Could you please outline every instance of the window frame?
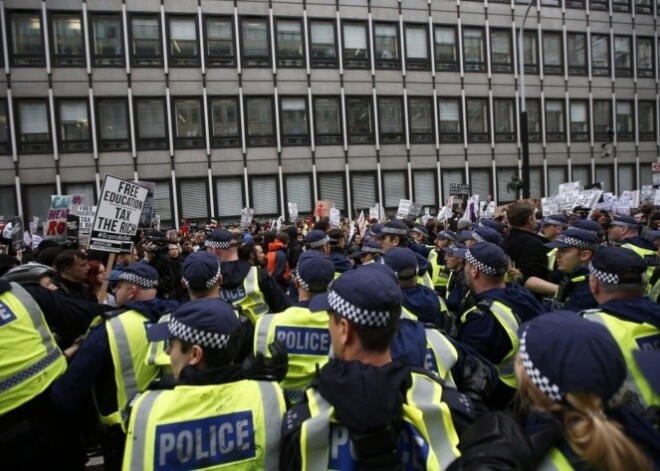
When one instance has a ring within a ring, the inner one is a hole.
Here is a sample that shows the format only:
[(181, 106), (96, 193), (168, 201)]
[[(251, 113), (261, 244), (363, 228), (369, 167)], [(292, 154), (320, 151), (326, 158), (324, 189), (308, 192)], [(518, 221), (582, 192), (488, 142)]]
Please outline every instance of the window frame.
[[(346, 21), (342, 20), (341, 25), (343, 69), (369, 69), (371, 66), (371, 57), (372, 51), (370, 51), (369, 38), (369, 30), (368, 23), (364, 21)], [(365, 57), (358, 59), (349, 59), (346, 48), (346, 39), (345, 30), (346, 26), (362, 26), (364, 30), (364, 37), (366, 42)]]
[[(461, 97), (450, 96), (446, 97), (438, 97), (438, 116), (439, 142), (444, 143), (463, 144), (464, 139), (463, 130), (463, 111)], [(452, 101), (457, 105), (458, 115), (457, 124), (458, 122), (458, 130), (455, 132), (443, 132), (442, 127), (443, 120), (441, 114), (441, 102), (444, 101)]]
[[(314, 130), (315, 145), (343, 145), (343, 122), (341, 96), (332, 95), (314, 95), (313, 98)], [(316, 114), (318, 109), (317, 106), (317, 100), (336, 100), (337, 104), (339, 124), (339, 134), (322, 134), (319, 132), (318, 125), (319, 120)]]
[[(271, 56), (271, 40), (270, 23), (267, 16), (239, 16), (239, 27), (240, 37), (238, 43), (240, 44), (241, 64), (241, 68), (268, 68), (272, 67), (273, 59)], [(261, 55), (247, 56), (245, 52), (245, 41), (243, 40), (244, 32), (244, 25), (250, 21), (259, 21), (264, 23), (266, 27), (266, 47), (267, 51), (266, 55)]]
[(617, 12), (622, 13), (630, 13), (631, 11), (631, 1), (629, 0), (611, 0), (612, 4), (612, 12), (617, 13)]
[[(506, 28), (490, 28), (490, 42), (491, 46), (490, 50), (491, 56), (490, 58), (491, 62), (491, 71), (494, 73), (513, 73), (513, 43), (511, 35), (511, 30)], [(494, 40), (493, 34), (506, 34), (508, 39), (508, 62), (496, 61), (494, 55)]]
[[(89, 18), (90, 32), (89, 30), (90, 51), (92, 67), (125, 67), (125, 60), (126, 44), (124, 44), (124, 27), (121, 13), (117, 12), (109, 12), (95, 11), (90, 13)], [(120, 54), (114, 55), (96, 54), (96, 35), (95, 20), (101, 18), (109, 18), (112, 17), (116, 17), (118, 21), (120, 29), (119, 39), (120, 49)], [(106, 63), (102, 61), (116, 61), (113, 63)]]
[[(339, 62), (338, 40), (337, 33), (336, 23), (335, 21), (318, 18), (308, 18), (309, 42), (309, 54), (310, 68), (329, 68), (333, 69), (338, 68)], [(322, 24), (331, 25), (333, 33), (333, 47), (334, 57), (331, 59), (319, 58), (314, 56), (314, 49), (312, 39), (312, 29), (315, 24)]]
[[(15, 101), (16, 127), (16, 142), (18, 153), (22, 155), (52, 153), (53, 151), (53, 133), (50, 112), (51, 114), (50, 105), (47, 98), (35, 98), (18, 99)], [(28, 143), (24, 143), (22, 139), (23, 131), (21, 125), (21, 103), (39, 103), (45, 105), (46, 109), (46, 118), (48, 130), (48, 139), (43, 141), (39, 141), (35, 144)]]
[[(635, 140), (635, 126), (636, 126), (634, 113), (635, 113), (634, 100), (622, 100), (616, 99), (616, 111), (615, 115), (616, 129), (616, 136), (617, 142), (630, 142)], [(626, 103), (630, 108), (629, 121), (631, 125), (631, 129), (628, 131), (619, 131), (619, 105)]]
[[(126, 97), (115, 97), (111, 96), (107, 97), (102, 96), (100, 97), (95, 97), (94, 105), (96, 121), (96, 132), (99, 152), (106, 152), (127, 151), (131, 151), (131, 137), (128, 100)], [(119, 101), (123, 102), (125, 111), (127, 135), (126, 139), (103, 139), (102, 134), (102, 121), (101, 104), (105, 101)], [(121, 145), (125, 143), (125, 147)]]
[[(300, 18), (290, 17), (275, 17), (274, 22), (275, 32), (274, 36), (275, 40), (275, 49), (277, 68), (292, 68), (297, 69), (306, 68), (306, 50), (304, 26)], [(279, 51), (280, 43), (278, 25), (281, 22), (293, 22), (297, 23), (300, 29), (300, 41), (301, 53), (299, 58), (291, 59), (282, 59), (280, 56), (280, 49)], [(292, 60), (298, 62), (297, 64), (282, 64), (286, 60)]]
[[(564, 65), (563, 42), (563, 36), (561, 32), (544, 30), (542, 33), (543, 51), (544, 51), (543, 58), (543, 69), (544, 75), (564, 75)], [(548, 57), (546, 45), (546, 38), (553, 38), (559, 41), (559, 49), (557, 52), (559, 59), (559, 64), (550, 64), (546, 63), (546, 58)]]
[[(404, 44), (405, 50), (402, 52), (405, 57), (406, 70), (411, 71), (428, 71), (431, 69), (430, 64), (431, 46), (429, 43), (429, 34), (428, 25), (424, 23), (404, 23)], [(418, 29), (422, 29), (424, 34), (423, 35), (426, 47), (426, 57), (422, 59), (420, 58), (408, 58), (408, 43), (407, 34), (408, 28)]]
[[(194, 15), (191, 15), (175, 13), (166, 15), (166, 34), (167, 44), (168, 66), (176, 68), (183, 67), (200, 67), (201, 63), (200, 49), (201, 45), (198, 16)], [(172, 37), (172, 20), (187, 20), (192, 21), (195, 33), (195, 39), (196, 55), (175, 55), (173, 52), (173, 41), (175, 41)]]
[[(473, 26), (462, 28), (463, 38), (462, 45), (463, 43), (463, 68), (464, 72), (485, 72), (487, 68), (486, 39), (485, 30), (483, 27)], [(479, 31), (481, 34), (481, 61), (467, 61), (468, 54), (466, 52), (466, 43), (465, 38), (466, 32), (470, 32), (473, 31)]]
[[(272, 95), (246, 95), (244, 98), (245, 121), (246, 125), (245, 133), (246, 145), (248, 147), (270, 147), (275, 146), (277, 142), (275, 120), (275, 104)], [(271, 127), (272, 133), (268, 135), (252, 136), (249, 135), (250, 125), (249, 119), (250, 117), (248, 111), (249, 109), (248, 102), (254, 100), (270, 100), (271, 109), (270, 111)]]
[[(639, 141), (656, 141), (656, 102), (653, 100), (639, 100), (637, 108), (638, 114), (637, 120), (638, 134)], [(642, 105), (651, 105), (651, 127), (652, 131), (642, 131), (642, 125), (641, 127), (642, 119)]]
[[(159, 96), (142, 96), (133, 98), (134, 101), (133, 106), (135, 117), (134, 121), (136, 141), (136, 146), (138, 150), (162, 150), (169, 149), (169, 132), (167, 120), (167, 109), (165, 99), (165, 97)], [(142, 138), (140, 135), (140, 126), (139, 111), (138, 107), (139, 103), (147, 100), (157, 100), (161, 102), (162, 106), (163, 115), (164, 136), (155, 138)]]
[[(433, 100), (432, 97), (422, 96), (414, 96), (408, 95), (408, 111), (410, 114), (408, 121), (409, 129), (409, 138), (411, 144), (426, 144), (435, 143), (434, 114)], [(413, 127), (412, 104), (414, 100), (424, 101), (428, 104), (429, 108), (431, 122), (429, 132), (414, 132)]]
[[(492, 126), (496, 143), (515, 143), (517, 140), (517, 126), (515, 100), (512, 98), (497, 97), (493, 99), (493, 112), (494, 122)], [(497, 132), (497, 113), (498, 103), (504, 103), (502, 102), (510, 103), (512, 114), (510, 125), (511, 124), (512, 131), (502, 132)]]
[[(533, 41), (534, 62), (530, 63), (529, 61), (525, 60), (524, 66), (526, 74), (538, 75), (540, 70), (539, 55), (539, 46), (538, 31), (525, 29), (523, 32), (523, 40), (526, 45), (531, 41)], [(516, 29), (516, 34), (518, 35), (520, 31), (519, 29)], [(523, 52), (524, 55), (524, 49)]]
[[(171, 101), (172, 121), (174, 144), (175, 149), (201, 149), (206, 147), (205, 130), (205, 121), (203, 99), (202, 97), (194, 96), (172, 96)], [(200, 136), (178, 136), (178, 117), (177, 102), (180, 101), (194, 101), (199, 105), (200, 121)]]
[[(544, 100), (544, 114), (545, 134), (546, 142), (566, 142), (566, 111), (565, 100), (561, 99), (550, 98)], [(550, 131), (548, 125), (549, 121), (548, 116), (548, 104), (561, 104), (561, 118), (560, 122), (562, 126), (563, 131)]]
[[(645, 36), (635, 36), (635, 61), (636, 73), (638, 78), (654, 78), (655, 62), (654, 39), (653, 37)], [(639, 50), (640, 43), (640, 39), (644, 41), (649, 43), (651, 51), (651, 63), (649, 68), (640, 68), (640, 59), (639, 61), (640, 53), (640, 48)]]
[[(405, 144), (405, 122), (403, 97), (382, 95), (384, 96), (378, 96), (377, 102), (378, 108), (378, 122), (379, 142), (382, 144)], [(388, 133), (383, 132), (383, 120), (384, 114), (382, 111), (381, 104), (385, 102), (398, 103), (400, 114), (400, 129), (398, 133), (386, 132)]]
[[(7, 25), (9, 26), (7, 35), (10, 64), (13, 67), (44, 67), (46, 62), (45, 59), (45, 48), (44, 27), (41, 14), (41, 10), (7, 10)], [(14, 18), (20, 15), (28, 15), (31, 14), (35, 15), (39, 22), (39, 37), (40, 41), (39, 45), (41, 49), (40, 54), (34, 54), (14, 53), (16, 45), (14, 39)]]
[[(92, 136), (89, 98), (68, 97), (64, 98), (62, 97), (55, 100), (56, 115), (55, 116), (58, 133), (57, 131), (58, 151), (61, 153), (71, 153), (90, 152), (92, 149)], [(84, 103), (87, 116), (87, 139), (73, 140), (64, 140), (64, 134), (62, 131), (63, 122), (61, 114), (63, 104), (68, 102), (80, 102)]]
[[(13, 140), (12, 129), (10, 125), (9, 119), (8, 100), (5, 96), (0, 99), (0, 111), (4, 105), (4, 113), (5, 123), (7, 131), (7, 138), (6, 142), (0, 141), (0, 155), (11, 155), (13, 148)], [(0, 116), (2, 116), (1, 112)]]
[[(526, 104), (527, 121), (528, 133), (528, 138), (530, 143), (541, 143), (542, 141), (543, 127), (544, 119), (541, 114), (545, 110), (541, 111), (541, 99), (534, 97), (536, 98), (526, 98), (525, 102)], [(536, 108), (535, 112), (537, 113), (538, 117), (538, 131), (533, 131), (529, 130), (530, 122), (529, 118), (530, 114), (529, 112), (531, 103)]]
[[(241, 147), (242, 143), (242, 133), (240, 116), (241, 110), (238, 96), (222, 95), (217, 96), (212, 96), (208, 97), (209, 111), (209, 117), (210, 144), (212, 148), (224, 148)], [(236, 108), (236, 127), (237, 131), (235, 136), (215, 136), (214, 111), (214, 100), (232, 100)]]
[[(589, 46), (590, 50), (591, 72), (591, 76), (596, 76), (609, 77), (611, 74), (611, 66), (612, 68), (610, 53), (612, 47), (609, 34), (595, 34), (591, 33), (590, 42)], [(605, 56), (607, 60), (607, 66), (595, 65), (594, 60), (594, 39), (604, 39), (605, 39), (606, 48), (606, 52)]]
[[(567, 32), (567, 60), (568, 76), (587, 76), (588, 74), (589, 46), (588, 41), (588, 37), (586, 33), (574, 32)], [(584, 64), (580, 66), (571, 64), (571, 51), (570, 46), (572, 37), (577, 37), (579, 36), (583, 37), (584, 43)]]
[[(591, 126), (589, 114), (589, 103), (588, 99), (571, 99), (569, 102), (569, 115), (570, 137), (571, 142), (586, 142), (590, 141)], [(585, 121), (583, 122), (586, 126), (586, 131), (574, 131), (573, 127), (573, 123), (581, 123), (581, 122), (573, 120), (573, 104), (585, 106)]]
[(586, 7), (586, 0), (564, 0), (564, 2), (565, 8), (572, 9), (579, 9), (584, 10)]
[[(308, 97), (304, 95), (279, 95), (279, 102), (280, 124), (280, 132), (281, 146), (293, 147), (294, 146), (306, 146), (310, 145), (310, 118), (308, 102)], [(292, 99), (301, 100), (304, 106), (305, 114), (305, 130), (304, 134), (285, 134), (284, 129), (284, 109), (283, 102), (287, 99)]]
[(641, 4), (641, 0), (635, 0), (634, 3), (635, 14), (653, 15), (653, 6), (651, 0), (643, 0), (643, 1), (648, 3)]
[[(436, 71), (446, 72), (459, 71), (459, 65), (460, 57), (459, 46), (458, 29), (456, 25), (438, 24), (434, 26), (433, 46), (434, 54), (434, 58)], [(446, 28), (452, 30), (454, 39), (453, 47), (454, 57), (453, 61), (449, 62), (440, 62), (438, 58), (438, 45), (436, 33), (439, 28)]]
[[(593, 127), (594, 141), (597, 142), (609, 142), (610, 138), (609, 131), (613, 132), (614, 121), (614, 117), (612, 107), (612, 103), (611, 99), (593, 99), (592, 104)], [(596, 105), (607, 103), (609, 116), (607, 128), (602, 131), (596, 128), (598, 119), (598, 117), (602, 116), (602, 112), (596, 110)]]
[[(622, 77), (628, 78), (633, 77), (633, 66), (634, 68), (633, 59), (633, 41), (632, 36), (626, 35), (614, 35), (614, 57), (615, 75), (617, 78)], [(628, 44), (628, 58), (629, 64), (627, 68), (621, 67), (617, 64), (617, 39), (622, 39), (627, 40)]]
[[(465, 103), (467, 116), (465, 120), (467, 128), (467, 143), (489, 143), (491, 139), (490, 105), (487, 97), (466, 97)], [(470, 103), (479, 102), (481, 106), (481, 109), (484, 115), (481, 119), (485, 119), (486, 132), (479, 132), (471, 131), (470, 126)]]
[[(132, 67), (139, 68), (158, 68), (163, 67), (164, 63), (162, 37), (162, 27), (160, 14), (155, 13), (151, 14), (143, 13), (130, 13), (128, 19), (129, 30), (128, 34), (130, 46), (129, 53)], [(134, 51), (135, 39), (133, 28), (133, 20), (138, 19), (152, 19), (156, 19), (158, 27), (158, 55), (156, 56), (137, 55)]]
[[(367, 145), (371, 145), (375, 143), (375, 116), (373, 106), (373, 100), (371, 96), (367, 95), (345, 95), (346, 105), (346, 118), (347, 122), (346, 125), (347, 139), (349, 144), (358, 145), (364, 144)], [(354, 101), (357, 102), (358, 100), (363, 101), (367, 104), (370, 116), (369, 122), (370, 132), (352, 132), (350, 126), (350, 121), (349, 116), (351, 105), (350, 101)]]
[(589, 7), (591, 11), (605, 11), (605, 12), (609, 11), (609, 0), (589, 0)]
[[(401, 69), (401, 60), (402, 52), (400, 47), (399, 28), (399, 23), (378, 21), (373, 23), (373, 45), (374, 49), (373, 53), (374, 57), (374, 67), (378, 70), (394, 70)], [(394, 48), (396, 57), (390, 58), (381, 58), (377, 55), (379, 51), (378, 46), (376, 31), (378, 27), (391, 27), (394, 31)]]
[[(48, 11), (49, 33), (51, 64), (54, 67), (71, 68), (82, 67), (86, 67), (86, 59), (84, 41), (84, 23), (81, 14), (74, 11), (62, 11), (57, 10), (53, 11)], [(55, 29), (55, 21), (57, 16), (70, 17), (80, 20), (80, 54), (58, 54), (56, 50)]]
[[(204, 47), (205, 66), (210, 67), (220, 67), (232, 68), (237, 66), (237, 43), (235, 31), (234, 17), (225, 15), (204, 15), (202, 25), (205, 49)], [(208, 22), (213, 20), (228, 20), (229, 22), (231, 34), (231, 57), (228, 59), (223, 59), (218, 56), (212, 56), (209, 52), (209, 47), (210, 41), (208, 35)]]

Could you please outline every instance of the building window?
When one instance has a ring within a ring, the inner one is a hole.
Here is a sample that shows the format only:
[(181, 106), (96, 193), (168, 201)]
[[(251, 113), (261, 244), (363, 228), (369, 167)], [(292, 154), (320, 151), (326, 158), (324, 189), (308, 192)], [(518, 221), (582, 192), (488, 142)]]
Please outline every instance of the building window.
[(612, 0), (612, 11), (615, 12), (624, 12), (626, 13), (631, 11), (631, 7), (630, 0)]
[(203, 148), (205, 145), (204, 132), (204, 126), (201, 100), (196, 98), (175, 98), (173, 101), (176, 148), (182, 149), (193, 148)]
[(340, 98), (336, 97), (317, 97), (314, 97), (314, 111), (315, 143), (318, 145), (342, 144), (342, 127)]
[(548, 185), (547, 192), (548, 194), (557, 195), (558, 191), (559, 185), (567, 182), (567, 166), (549, 166), (547, 169)]
[(591, 167), (588, 165), (573, 165), (571, 168), (572, 177), (571, 175), (571, 181), (576, 182), (574, 181), (579, 181), (583, 187), (591, 183)]
[(649, 15), (653, 14), (652, 3), (651, 5), (651, 0), (635, 0), (635, 12), (639, 14), (649, 14)]
[(549, 142), (558, 142), (565, 141), (564, 110), (564, 102), (561, 100), (546, 100), (545, 105), (546, 140)]
[(538, 47), (538, 35), (536, 31), (524, 31), (523, 36), (523, 54), (525, 73), (534, 74), (538, 74), (539, 70)]
[(199, 66), (200, 62), (197, 29), (197, 17), (169, 17), (169, 46), (170, 62), (171, 66)]
[(636, 55), (637, 75), (638, 77), (653, 78), (654, 74), (653, 42), (653, 37), (644, 37), (636, 36)]
[(255, 176), (250, 179), (251, 200), (255, 215), (264, 216), (279, 215), (279, 195), (277, 178), (274, 176)]
[(220, 66), (227, 67), (235, 65), (235, 49), (233, 35), (233, 24), (231, 18), (221, 17), (205, 17), (206, 43), (206, 53), (207, 65), (212, 66)]
[(330, 201), (334, 203), (334, 207), (340, 210), (344, 210), (346, 206), (345, 203), (345, 188), (344, 175), (340, 173), (341, 174), (319, 174), (318, 178), (319, 188), (319, 195), (321, 200)]
[(383, 172), (383, 179), (384, 207), (390, 209), (397, 208), (401, 199), (406, 199), (407, 195), (406, 174), (403, 172)]
[(50, 152), (52, 149), (49, 122), (48, 106), (45, 99), (41, 100), (18, 101), (18, 121), (19, 125), (18, 136), (19, 152), (24, 153), (35, 153)]
[(346, 97), (348, 137), (349, 143), (354, 144), (372, 144), (374, 140), (372, 109), (372, 101), (370, 97)]
[(488, 100), (484, 98), (468, 98), (466, 103), (467, 113), (467, 128), (468, 142), (473, 143), (483, 143), (488, 142), (490, 137), (489, 135)]
[(511, 193), (509, 189), (507, 188), (508, 184), (513, 178), (518, 176), (518, 169), (514, 167), (512, 168), (504, 168), (498, 167), (496, 171), (497, 185), (497, 203), (501, 205), (503, 202), (515, 200), (517, 198), (517, 192)]
[(54, 13), (51, 15), (52, 31), (52, 54), (54, 66), (84, 66), (85, 62), (82, 32), (81, 16), (74, 14)]
[(459, 143), (463, 141), (461, 121), (460, 102), (460, 98), (440, 98), (439, 101), (438, 111), (439, 115), (439, 136), (440, 142), (451, 143)]
[(127, 103), (125, 98), (101, 98), (97, 100), (97, 115), (99, 138), (99, 146), (101, 151), (122, 151), (130, 149)]
[(163, 98), (140, 98), (136, 100), (136, 123), (138, 139), (138, 150), (166, 149), (168, 146), (168, 137), (166, 125), (165, 103)]
[(224, 97), (222, 98), (214, 98), (210, 100), (212, 124), (212, 130), (211, 145), (214, 147), (237, 147), (241, 144), (239, 121), (239, 111), (237, 99), (234, 97)]
[(428, 34), (426, 26), (422, 25), (411, 25), (409, 24), (405, 26), (406, 69), (411, 70), (429, 70), (430, 66), (429, 61)]
[(526, 105), (528, 132), (528, 138), (530, 142), (541, 142), (541, 123), (540, 101), (537, 99), (526, 99), (525, 103)]
[(611, 100), (593, 100), (593, 116), (594, 138), (595, 142), (609, 142), (610, 140), (609, 132), (612, 128), (612, 123)]
[(432, 170), (413, 170), (414, 201), (420, 204), (428, 206), (437, 206), (437, 201), (436, 176), (436, 172)]
[(269, 33), (267, 20), (262, 18), (242, 18), (241, 24), (242, 65), (246, 67), (269, 67), (271, 64), (270, 58)]
[(656, 139), (655, 107), (655, 103), (652, 101), (638, 101), (638, 116), (639, 138), (640, 141), (652, 141)]
[(280, 102), (282, 142), (282, 145), (309, 145), (309, 133), (307, 107), (307, 99), (303, 97), (283, 97)]
[(605, 166), (601, 165), (596, 166), (596, 181), (603, 184), (602, 190), (606, 192), (614, 191), (614, 187), (613, 184), (614, 180), (613, 175), (613, 167), (611, 164)]
[(369, 57), (367, 35), (367, 25), (363, 23), (348, 22), (342, 24), (343, 44), (343, 59), (345, 68), (369, 68)]
[(595, 11), (608, 11), (609, 9), (609, 1), (607, 0), (589, 0), (589, 2), (590, 10)]
[(304, 57), (302, 31), (300, 20), (290, 20), (278, 19), (276, 22), (276, 35), (277, 57), (277, 63), (278, 67), (304, 67)]
[(74, 100), (59, 100), (58, 105), (58, 115), (60, 150), (63, 152), (78, 152), (89, 151), (91, 148), (87, 100), (82, 99)]
[(376, 68), (381, 69), (395, 69), (400, 68), (400, 61), (398, 43), (398, 25), (393, 23), (374, 23), (374, 55)]
[(561, 0), (541, 0), (541, 5), (544, 6), (558, 7), (561, 6)]
[(0, 100), (0, 154), (7, 154), (11, 152), (10, 139), (7, 106), (6, 100)]
[(588, 102), (585, 100), (572, 100), (570, 103), (570, 120), (571, 142), (580, 142), (589, 141)]
[(632, 38), (627, 36), (614, 36), (614, 52), (615, 72), (617, 77), (632, 77)]
[(515, 125), (515, 108), (513, 99), (503, 98), (498, 98), (494, 100), (494, 114), (495, 142), (513, 142), (516, 140)]
[(458, 71), (458, 51), (456, 29), (454, 26), (437, 26), (435, 29), (435, 53), (436, 69), (439, 71)]
[(312, 67), (321, 68), (333, 68), (337, 67), (337, 48), (335, 34), (335, 25), (333, 21), (309, 20), (310, 40), (310, 58)]
[(123, 41), (122, 22), (120, 14), (96, 14), (91, 16), (93, 43), (93, 62), (94, 66), (124, 66), (124, 56)]
[(364, 210), (366, 211), (376, 203), (376, 178), (374, 173), (351, 173), (352, 195), (352, 204), (354, 211)]
[(549, 32), (543, 32), (543, 50), (544, 74), (549, 75), (558, 75), (563, 73), (563, 63), (562, 59), (563, 55), (562, 41), (562, 37), (561, 33)]
[(250, 146), (269, 146), (275, 144), (274, 120), (273, 104), (272, 97), (246, 97), (247, 128), (247, 144)]
[(172, 198), (171, 196), (170, 181), (157, 181), (154, 191), (154, 207), (155, 213), (161, 217), (161, 224), (164, 225), (172, 221)]
[(13, 66), (44, 66), (44, 48), (41, 23), (40, 10), (36, 10), (33, 12), (24, 12), (22, 13), (12, 12), (10, 16), (11, 20), (11, 52), (10, 56)]
[(131, 16), (131, 53), (132, 61), (134, 66), (162, 66), (162, 51), (160, 29), (158, 16)]
[[(8, 187), (0, 187), (0, 214), (5, 215), (12, 215), (16, 214), (15, 191), (13, 185)], [(50, 198), (46, 200), (50, 203)], [(46, 212), (47, 215), (47, 209)]]
[(177, 184), (179, 191), (179, 199), (181, 206), (181, 217), (191, 219), (205, 219), (209, 217), (208, 200), (207, 179), (186, 179), (178, 180)]
[(285, 194), (287, 203), (296, 203), (299, 214), (309, 213), (313, 210), (311, 202), (312, 200), (312, 193), (311, 180), (309, 175), (285, 175)]
[(511, 35), (510, 30), (505, 30), (491, 29), (490, 33), (491, 37), (491, 67), (493, 72), (512, 72), (512, 67), (513, 63), (512, 58)]
[(566, 8), (579, 9), (584, 9), (586, 4), (586, 0), (565, 0), (565, 4)]
[(410, 97), (408, 106), (410, 130), (410, 143), (430, 143), (434, 142), (433, 116), (433, 108), (431, 99), (423, 97)]
[(587, 75), (587, 38), (585, 33), (568, 33), (567, 42), (568, 40), (568, 69), (569, 75), (582, 76)]
[(244, 206), (244, 200), (243, 179), (240, 177), (221, 177), (216, 179), (216, 192), (218, 217), (223, 218), (235, 217), (241, 214), (242, 209)]
[(402, 105), (402, 99), (393, 97), (379, 97), (378, 102), (379, 131), (380, 141), (382, 144), (397, 143), (402, 143), (404, 140), (404, 129)]
[(480, 28), (463, 28), (463, 46), (464, 70), (468, 72), (482, 71), (486, 70), (485, 48), (484, 39), (484, 31)]
[(617, 100), (616, 105), (616, 135), (618, 141), (630, 141), (634, 140), (634, 128), (633, 105), (632, 101), (625, 101)]
[(605, 35), (599, 35), (591, 34), (591, 46), (592, 76), (606, 76), (610, 75), (609, 44), (609, 36)]

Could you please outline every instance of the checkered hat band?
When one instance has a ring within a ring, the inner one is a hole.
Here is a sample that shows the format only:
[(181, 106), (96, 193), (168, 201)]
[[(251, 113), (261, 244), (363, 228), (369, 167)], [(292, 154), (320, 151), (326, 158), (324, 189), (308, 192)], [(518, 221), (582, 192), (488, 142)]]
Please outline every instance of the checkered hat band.
[(598, 280), (604, 283), (609, 284), (619, 284), (619, 275), (602, 271), (595, 268), (591, 262), (590, 262), (588, 267), (590, 275), (594, 276)]
[[(214, 277), (208, 280), (205, 285), (207, 289), (210, 288), (220, 279), (221, 275), (221, 268), (219, 263), (217, 272), (214, 276)], [(184, 277), (181, 278), (187, 287), (189, 285), (189, 281)]]
[(117, 279), (121, 280), (125, 280), (140, 286), (148, 289), (155, 288), (157, 284), (157, 280), (152, 280), (148, 278), (137, 275), (133, 273), (121, 272)]
[(310, 287), (309, 287), (308, 283), (305, 282), (299, 274), (295, 276), (297, 277), (296, 278), (302, 288), (307, 291), (310, 291)]
[(486, 240), (477, 233), (475, 232), (473, 232), (471, 237), (478, 242), (486, 242)]
[(335, 291), (331, 290), (328, 295), (328, 302), (331, 308), (340, 315), (357, 324), (373, 327), (384, 327), (388, 325), (390, 321), (390, 313), (386, 311), (378, 311), (363, 309), (352, 304), (343, 298)]
[(609, 223), (612, 226), (618, 226), (628, 228), (637, 228), (638, 226), (638, 224), (633, 224), (622, 221), (619, 221), (615, 220)]
[(419, 228), (415, 227), (411, 230), (413, 231), (423, 235), (427, 235)]
[(189, 343), (215, 349), (223, 349), (226, 347), (230, 337), (227, 335), (202, 331), (188, 326), (175, 319), (172, 319), (169, 324), (168, 328), (172, 336)]
[(547, 218), (543, 220), (544, 224), (553, 225), (564, 226), (567, 224), (566, 223), (556, 219), (551, 218)]
[(455, 236), (454, 238), (450, 233), (449, 233), (445, 231), (439, 231), (439, 234), (448, 239), (454, 242), (456, 242)]
[(311, 242), (308, 243), (309, 247), (314, 248), (318, 248), (324, 245), (330, 241), (330, 237), (326, 235), (325, 237), (319, 240)]
[(396, 235), (403, 236), (408, 234), (410, 230), (402, 228), (388, 227), (386, 227), (386, 226), (382, 228), (381, 233)]
[(594, 244), (586, 242), (576, 238), (562, 235), (559, 235), (558, 242), (564, 243), (569, 245), (573, 247), (576, 247), (580, 249), (585, 249), (594, 251), (599, 248), (599, 244)]
[(487, 265), (476, 259), (468, 249), (466, 255), (466, 261), (475, 266), (482, 272), (486, 274), (486, 275), (495, 276), (498, 274), (498, 270), (493, 267)]
[(232, 243), (231, 241), (220, 241), (206, 240), (205, 245), (206, 247), (210, 247), (216, 249), (229, 249)]
[(541, 373), (539, 369), (534, 365), (526, 349), (526, 339), (527, 331), (525, 330), (520, 341), (519, 352), (523, 365), (528, 376), (534, 384), (543, 393), (554, 401), (560, 401), (564, 398), (565, 394), (560, 388), (549, 379)]
[(371, 253), (382, 254), (382, 249), (377, 249), (379, 248), (364, 246), (366, 247), (361, 248), (361, 251), (367, 253)]

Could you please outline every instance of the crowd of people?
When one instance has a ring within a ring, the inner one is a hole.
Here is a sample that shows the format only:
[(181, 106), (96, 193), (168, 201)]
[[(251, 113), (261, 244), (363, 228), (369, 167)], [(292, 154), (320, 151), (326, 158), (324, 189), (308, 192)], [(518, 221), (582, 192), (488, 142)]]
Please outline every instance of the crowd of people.
[(475, 221), (457, 216), (447, 221), (404, 219), (371, 220), (365, 228), (348, 221), (334, 228), (327, 219), (300, 221), (274, 229), (255, 222), (247, 229), (210, 221), (205, 229), (185, 235), (175, 229), (138, 231), (132, 251), (112, 255), (44, 240), (33, 252), (2, 256), (0, 263), (0, 469), (83, 469), (94, 449), (101, 449), (105, 470), (189, 469), (400, 470), (660, 469), (660, 232), (652, 206), (625, 217), (599, 211), (543, 216), (531, 202), (511, 203), (502, 216)]

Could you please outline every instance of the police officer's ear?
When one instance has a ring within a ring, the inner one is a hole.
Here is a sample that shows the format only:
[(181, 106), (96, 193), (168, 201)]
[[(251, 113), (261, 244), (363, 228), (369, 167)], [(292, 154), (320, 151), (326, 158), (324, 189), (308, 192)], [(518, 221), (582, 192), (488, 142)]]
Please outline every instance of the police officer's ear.
[(188, 364), (193, 366), (201, 364), (204, 358), (204, 352), (201, 346), (193, 344), (190, 351), (190, 359)]
[(585, 249), (579, 251), (579, 256), (580, 262), (585, 263), (592, 259), (592, 258), (594, 254), (591, 250)]
[(590, 275), (589, 280), (589, 287), (592, 294), (594, 295), (598, 294), (600, 290), (598, 284), (598, 282), (596, 278)]

